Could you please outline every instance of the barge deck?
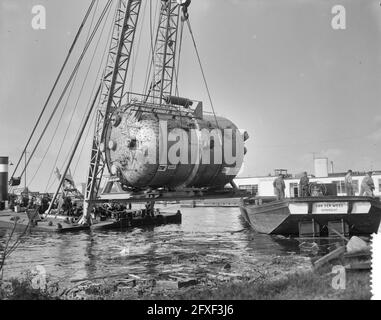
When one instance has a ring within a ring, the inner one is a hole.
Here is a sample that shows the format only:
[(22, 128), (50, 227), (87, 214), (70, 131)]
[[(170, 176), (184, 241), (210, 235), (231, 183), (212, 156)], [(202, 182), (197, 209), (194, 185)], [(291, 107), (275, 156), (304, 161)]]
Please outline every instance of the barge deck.
[(57, 216), (51, 215), (45, 218), (31, 219), (31, 212), (24, 212), (16, 213), (10, 210), (6, 210), (4, 211), (0, 211), (0, 228), (14, 230), (18, 232), (30, 231), (45, 232), (56, 232), (60, 233), (67, 232), (73, 232), (86, 230), (117, 229), (123, 229), (150, 226), (156, 226), (166, 224), (180, 224), (182, 220), (182, 216), (180, 212), (174, 213), (161, 213), (154, 216), (131, 216), (136, 211), (131, 211), (130, 214), (123, 215), (116, 218), (102, 219), (94, 219), (91, 225), (78, 224), (73, 217), (58, 215)]

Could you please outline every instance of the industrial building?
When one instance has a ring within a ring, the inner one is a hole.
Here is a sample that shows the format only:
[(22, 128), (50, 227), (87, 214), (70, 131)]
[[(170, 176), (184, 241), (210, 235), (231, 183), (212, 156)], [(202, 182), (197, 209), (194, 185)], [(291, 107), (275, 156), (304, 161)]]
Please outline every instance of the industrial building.
[[(299, 181), (302, 174), (289, 174), (285, 169), (277, 169), (273, 175), (252, 177), (239, 177), (234, 180), (237, 186), (241, 189), (250, 191), (251, 193), (261, 197), (274, 196), (273, 182), (279, 173), (283, 173), (286, 187), (284, 196), (292, 198), (298, 196), (299, 188)], [(310, 183), (328, 184), (332, 183), (336, 185), (337, 193), (338, 196), (346, 196), (344, 183), (346, 172), (333, 172), (333, 165), (329, 171), (328, 158), (316, 158), (314, 161), (314, 174), (309, 174)], [(367, 172), (357, 172), (353, 171), (352, 178), (355, 195), (359, 195), (361, 183)], [(374, 195), (381, 198), (381, 170), (373, 170), (372, 178), (373, 178), (375, 185)]]

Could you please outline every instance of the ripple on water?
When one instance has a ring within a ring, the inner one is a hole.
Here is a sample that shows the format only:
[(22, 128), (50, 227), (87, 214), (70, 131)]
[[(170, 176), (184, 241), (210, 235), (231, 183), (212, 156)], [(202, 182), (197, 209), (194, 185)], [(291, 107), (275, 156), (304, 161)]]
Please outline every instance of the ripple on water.
[[(181, 225), (169, 225), (146, 229), (135, 229), (123, 232), (109, 231), (85, 232), (66, 234), (33, 233), (12, 255), (8, 260), (4, 272), (4, 278), (19, 277), (23, 273), (40, 265), (44, 267), (52, 279), (68, 282), (73, 279), (101, 276), (106, 274), (131, 273), (145, 277), (156, 277), (166, 270), (180, 270), (191, 272), (203, 268), (207, 271), (214, 266), (221, 268), (221, 263), (232, 262), (238, 263), (245, 267), (249, 267), (252, 262), (270, 255), (285, 255), (291, 252), (298, 252), (297, 246), (291, 241), (276, 242), (270, 236), (257, 234), (243, 225), (238, 208), (182, 208), (183, 220)], [(0, 234), (0, 243), (4, 244), (5, 236)]]

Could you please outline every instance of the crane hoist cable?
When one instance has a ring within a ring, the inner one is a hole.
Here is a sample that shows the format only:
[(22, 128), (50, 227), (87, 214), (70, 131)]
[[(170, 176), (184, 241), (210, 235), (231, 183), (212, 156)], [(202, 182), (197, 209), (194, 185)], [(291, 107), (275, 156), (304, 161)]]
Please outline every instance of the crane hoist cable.
[[(148, 89), (149, 83), (151, 81), (151, 86), (153, 85), (154, 81), (154, 77), (151, 79), (151, 74), (153, 67), (154, 69), (155, 61), (156, 39), (154, 43), (154, 41), (153, 37), (154, 29), (156, 29), (159, 24), (159, 20), (156, 27), (156, 21), (153, 25), (152, 10), (152, 0), (150, 0), (150, 10), (149, 14), (150, 18), (150, 26), (149, 24), (150, 32), (150, 53), (148, 56), (148, 60), (146, 74), (145, 84), (143, 89), (143, 93), (146, 93)], [(156, 16), (158, 11), (159, 1), (157, 1), (156, 4), (154, 16)], [(148, 94), (146, 98), (147, 100), (149, 95)], [(160, 15), (159, 18), (160, 20)]]
[[(77, 72), (72, 83), (71, 87), (62, 111), (59, 118), (58, 123), (51, 137), (47, 148), (42, 158), (39, 162), (39, 164), (34, 174), (30, 180), (29, 179), (28, 188), (32, 184), (39, 171), (40, 170), (45, 159), (55, 138), (59, 128), (59, 126), (67, 108), (73, 89), (77, 79), (78, 73), (78, 69)], [(99, 0), (96, 0), (96, 6), (94, 10), (89, 28), (86, 38), (86, 42), (90, 35), (93, 25), (99, 2)], [(67, 127), (67, 131), (71, 124), (74, 113), (77, 108), (79, 97), (81, 96), (83, 85), (82, 86), (80, 93), (72, 113), (72, 116)], [(83, 84), (85, 83), (90, 69), (90, 66), (89, 67), (85, 79), (83, 82)], [(65, 139), (66, 133), (63, 139), (62, 146)], [(93, 56), (90, 65), (94, 58), (94, 54)]]
[[(81, 97), (90, 72), (92, 68), (91, 69), (96, 54), (99, 46), (100, 40), (101, 40), (110, 10), (109, 10), (106, 18), (104, 21), (104, 23), (95, 47), (88, 67), (84, 78), (82, 82), (80, 90), (73, 109), (70, 118), (69, 123), (66, 128), (62, 141), (61, 145), (56, 157), (54, 166), (53, 167), (51, 175), (50, 173), (48, 184), (50, 180), (54, 171), (59, 158), (66, 139), (68, 133), (70, 128)], [(82, 123), (85, 116), (85, 113), (82, 117), (81, 122)], [(64, 162), (66, 162), (67, 158), (66, 156), (66, 158)]]
[[(102, 68), (106, 55), (107, 49), (111, 40), (111, 36), (113, 28), (113, 24), (111, 22), (109, 29), (107, 33), (107, 38), (105, 39), (109, 39), (105, 42), (105, 46), (98, 68), (97, 73), (90, 97), (93, 97), (94, 94), (98, 83)], [(45, 192), (46, 192), (51, 189), (51, 188), (54, 184), (57, 181), (53, 181), (52, 185), (50, 183), (52, 178), (59, 158), (59, 153), (60, 155), (63, 145), (62, 143), (59, 150), (59, 151), (57, 155), (45, 188)], [(106, 25), (109, 14), (108, 14), (104, 24), (99, 38), (97, 42), (96, 48), (97, 48), (101, 40), (104, 30), (105, 25)], [(67, 162), (68, 157), (69, 156), (67, 156), (64, 162), (63, 163)], [(115, 12), (114, 20), (115, 20), (116, 14), (118, 12)], [(91, 102), (91, 98), (88, 103), (89, 106)], [(83, 115), (81, 122), (82, 122), (84, 117)]]
[(177, 64), (177, 68), (175, 68), (175, 73), (174, 71), (175, 77), (176, 86), (175, 88), (177, 96), (180, 96), (179, 91), (178, 83), (180, 66), (181, 55), (183, 38), (184, 22), (181, 18), (180, 31), (180, 33), (179, 48), (177, 56), (178, 58)]
[(215, 111), (213, 102), (211, 96), (208, 84), (206, 78), (204, 70), (202, 65), (201, 60), (197, 46), (193, 32), (191, 26), (190, 21), (188, 16), (187, 23), (187, 24), (192, 40), (193, 44), (196, 54), (201, 71), (204, 82), (213, 113), (216, 123), (218, 129), (220, 129)]
[[(76, 135), (77, 137), (78, 133), (82, 126), (86, 115), (86, 113), (84, 113), (81, 119), (79, 127), (77, 131)], [(93, 87), (91, 97), (92, 97), (96, 88), (96, 86), (98, 83), (98, 81), (96, 81)], [(99, 65), (98, 74), (96, 78), (98, 80), (100, 74), (101, 66), (104, 64), (102, 63), (100, 64)], [(84, 144), (88, 136), (89, 132), (91, 126), (88, 126), (88, 127), (85, 140), (84, 139)], [(67, 154), (67, 155), (64, 161), (63, 160), (63, 165), (65, 164), (69, 157), (69, 154)], [(91, 119), (92, 119), (90, 123), (91, 123), (95, 116), (95, 112), (94, 112)], [(65, 133), (65, 138), (67, 134), (69, 127), (68, 127)], [(70, 148), (71, 150), (73, 147), (74, 142)], [(79, 162), (80, 158), (79, 156), (77, 163)], [(54, 167), (53, 169), (51, 176), (54, 172)], [(82, 146), (81, 153), (82, 153), (83, 148)], [(87, 104), (89, 105), (91, 102), (91, 101)], [(105, 51), (104, 51), (105, 53), (107, 52)], [(77, 102), (78, 104), (78, 99)], [(62, 166), (61, 169), (62, 171)], [(74, 171), (73, 174), (74, 176)]]
[[(46, 100), (33, 129), (24, 148), (20, 157), (16, 165), (12, 174), (11, 178), (13, 178), (17, 170), (26, 151), (37, 128), (46, 109), (55, 90), (58, 83), (67, 64), (79, 37), (86, 22), (91, 12), (96, 0), (92, 0), (89, 7), (86, 12), (85, 16), (82, 21), (71, 46), (65, 59), (63, 64), (60, 69), (60, 70), (51, 90), (50, 91), (47, 100)], [(25, 171), (25, 167), (23, 171)]]
[[(39, 162), (39, 164), (32, 177), (28, 182), (28, 188), (30, 187), (38, 173), (41, 168), (44, 161), (48, 153), (53, 142), (54, 141), (59, 128), (59, 123), (61, 122), (67, 108), (69, 99), (73, 89), (75, 81), (74, 81), (71, 87), (67, 98), (63, 109), (58, 120), (58, 124), (55, 129), (52, 135), (48, 145), (44, 154), (42, 158)], [(70, 127), (70, 122), (69, 125)]]
[[(200, 56), (195, 39), (191, 26), (189, 18), (189, 14), (187, 17), (187, 24), (192, 40), (193, 44), (196, 54), (200, 68), (204, 82), (207, 92), (211, 106), (218, 131), (218, 138), (219, 136), (221, 147), (223, 142), (222, 141), (223, 139), (221, 130), (218, 122), (210, 92), (207, 80), (206, 79), (205, 73), (202, 65)], [(211, 179), (210, 181), (214, 181), (217, 176), (218, 172), (223, 169), (221, 168), (225, 165), (221, 164), (219, 166), (220, 168), (216, 173)]]
[[(105, 48), (104, 48), (100, 64), (99, 65), (95, 79), (96, 79), (93, 86), (92, 92), (90, 96), (93, 96), (94, 94), (99, 80), (98, 80), (101, 74), (102, 68), (103, 70), (102, 66), (104, 65), (107, 51), (107, 48), (109, 48), (111, 40), (113, 29), (113, 25), (111, 22), (107, 37), (108, 41), (105, 42)], [(83, 140), (83, 144), (80, 151), (73, 173), (74, 176), (76, 169), (81, 159), (81, 155), (84, 149), (85, 144), (86, 146), (86, 141), (88, 137), (91, 128), (91, 124), (87, 130), (85, 139)], [(93, 121), (95, 118), (96, 113), (94, 113), (91, 120), (90, 119), (90, 123), (94, 123)], [(113, 20), (114, 22), (116, 17), (117, 12), (115, 12), (115, 16)], [(90, 105), (91, 101), (92, 100), (89, 100), (88, 105)]]
[(145, 16), (147, 5), (148, 2), (146, 1), (144, 6), (143, 9), (143, 18), (141, 22), (141, 26), (138, 38), (138, 43), (137, 48), (135, 51), (133, 48), (133, 65), (131, 71), (131, 78), (130, 83), (129, 90), (131, 93), (133, 89), (134, 77), (137, 64), (137, 62), (139, 55), (142, 37), (144, 23), (145, 21)]
[[(79, 144), (84, 131), (93, 111), (101, 91), (102, 84), (101, 83), (98, 87), (96, 94), (91, 105), (86, 113), (86, 117), (85, 120), (76, 137), (76, 139), (72, 149), (70, 153), (70, 157), (62, 173), (59, 184), (50, 203), (49, 207), (46, 212), (46, 215), (50, 213), (53, 205), (58, 195), (60, 187), (61, 187), (64, 180), (69, 169), (70, 165), (72, 161)], [(57, 215), (59, 211), (57, 211), (56, 215), (57, 217)]]
[[(180, 62), (182, 47), (183, 37), (184, 25), (184, 21), (185, 20), (181, 19), (180, 36), (178, 53), (177, 55), (178, 59), (177, 64), (177, 68), (176, 65), (174, 69), (175, 81), (176, 85), (175, 86), (175, 94), (178, 96), (180, 96), (178, 83), (179, 78)], [(180, 116), (179, 116), (181, 128), (183, 125), (183, 121), (182, 117), (181, 108), (182, 107), (178, 106), (178, 111)]]
[[(83, 141), (82, 147), (81, 147), (78, 158), (74, 167), (73, 173), (73, 177), (75, 175), (77, 168), (81, 159), (81, 156), (83, 152), (84, 148), (86, 144), (86, 142), (89, 136), (91, 128), (91, 125), (89, 125)], [(95, 112), (94, 112), (90, 121), (90, 123), (94, 123), (95, 118), (96, 114)]]
[[(150, 47), (152, 55), (151, 58), (151, 62), (150, 69), (148, 77), (148, 79), (150, 78), (150, 74), (155, 65), (155, 53), (157, 42), (156, 42), (157, 40), (156, 39), (154, 43), (153, 40), (153, 33), (154, 31), (152, 23), (152, 0), (150, 0)], [(153, 72), (152, 83), (154, 83), (154, 74)], [(156, 14), (156, 9), (155, 11), (155, 16)], [(160, 15), (159, 18), (160, 20)], [(148, 82), (147, 85), (148, 87)]]
[(21, 174), (21, 176), (23, 175), (30, 162), (33, 157), (35, 152), (47, 130), (53, 117), (59, 106), (77, 71), (82, 62), (83, 58), (95, 35), (112, 1), (113, 0), (108, 0), (102, 13), (98, 20), (96, 25), (89, 39), (86, 44), (84, 49), (73, 70), (65, 86), (63, 91), (50, 116), (31, 153)]

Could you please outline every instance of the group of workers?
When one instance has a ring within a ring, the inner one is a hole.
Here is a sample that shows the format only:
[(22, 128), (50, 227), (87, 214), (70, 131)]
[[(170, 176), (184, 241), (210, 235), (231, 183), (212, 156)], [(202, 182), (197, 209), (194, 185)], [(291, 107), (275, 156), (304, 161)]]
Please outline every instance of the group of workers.
[[(373, 172), (369, 171), (362, 180), (360, 188), (360, 192), (359, 196), (365, 196), (374, 197), (374, 193), (375, 187), (374, 181), (372, 177)], [(353, 182), (352, 179), (352, 174), (353, 174), (352, 170), (348, 170), (348, 171), (345, 177), (345, 188), (347, 196), (353, 196), (355, 195)]]
[(12, 211), (17, 206), (28, 209), (29, 210), (34, 209), (38, 209), (39, 213), (43, 213), (44, 211), (48, 209), (50, 203), (50, 199), (49, 195), (40, 195), (36, 196), (31, 194), (24, 194), (18, 195), (10, 194), (9, 197), (9, 207)]
[[(359, 196), (364, 196), (375, 197), (373, 192), (375, 189), (375, 185), (372, 176), (373, 173), (370, 170), (363, 179), (361, 183), (360, 191)], [(299, 196), (301, 197), (316, 196), (321, 194), (315, 193), (310, 190), (310, 184), (307, 172), (304, 172), (299, 182)], [(286, 188), (283, 174), (279, 174), (279, 176), (273, 181), (274, 192), (277, 198), (277, 200), (281, 200), (285, 198), (285, 188)], [(353, 170), (348, 170), (344, 180), (346, 195), (349, 196), (355, 196), (354, 186), (352, 178)]]
[(126, 205), (119, 203), (105, 203), (97, 207), (93, 212), (95, 216), (99, 215), (102, 219), (109, 218), (115, 218), (118, 220), (127, 216), (127, 217), (131, 219), (137, 217), (154, 217), (160, 213), (160, 209), (154, 208), (154, 202), (151, 201), (146, 203), (144, 208), (137, 210), (132, 210), (132, 203), (129, 203)]
[[(285, 198), (285, 188), (286, 188), (283, 174), (279, 174), (277, 178), (273, 181), (274, 192), (277, 198), (277, 200), (281, 200)], [(309, 196), (309, 180), (307, 172), (304, 172), (303, 175), (300, 180), (299, 185), (299, 194), (301, 197), (305, 197)]]
[[(16, 206), (20, 206), (20, 210), (37, 210), (40, 215), (44, 214), (48, 209), (52, 200), (51, 196), (48, 194), (32, 195), (34, 194), (23, 194), (17, 195), (13, 194), (9, 194), (9, 208), (14, 211)], [(65, 196), (61, 197), (58, 197), (54, 202), (51, 209), (58, 211), (62, 215), (74, 217), (80, 217), (83, 213), (83, 207), (76, 201), (69, 196)], [(123, 213), (124, 212), (130, 213), (132, 219), (135, 215), (131, 208), (131, 203), (125, 205), (118, 203), (110, 203), (108, 204), (104, 204), (100, 206), (93, 206), (92, 213), (94, 217), (99, 216), (107, 219)], [(154, 208), (154, 202), (146, 202), (145, 209), (137, 210), (136, 213), (140, 213), (141, 217), (150, 216), (152, 217), (160, 213), (159, 210)]]
[[(30, 210), (37, 210), (40, 214), (44, 214), (48, 209), (52, 200), (51, 196), (48, 194), (32, 195), (34, 194), (23, 194), (19, 195), (9, 194), (9, 209), (14, 210), (16, 206)], [(82, 215), (82, 210), (81, 206), (78, 206), (77, 203), (72, 201), (71, 197), (61, 197), (57, 198), (53, 204), (51, 209), (55, 210), (59, 209), (63, 215), (72, 216), (78, 216)]]

